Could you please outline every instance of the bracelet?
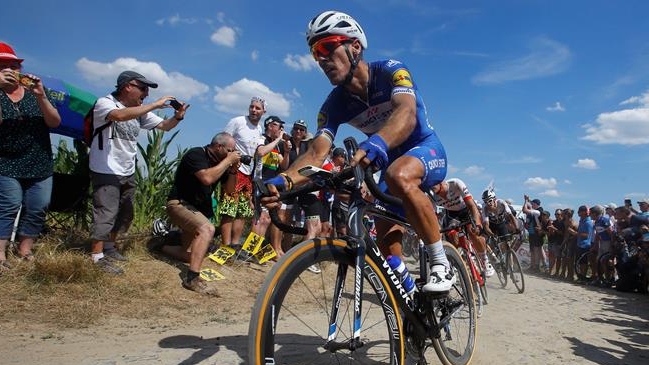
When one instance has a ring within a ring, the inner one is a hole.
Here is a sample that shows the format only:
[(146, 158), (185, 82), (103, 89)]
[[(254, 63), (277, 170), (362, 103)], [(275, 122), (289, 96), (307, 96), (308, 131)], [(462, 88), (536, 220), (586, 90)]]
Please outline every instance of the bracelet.
[(286, 185), (287, 191), (293, 190), (292, 189), (293, 185), (293, 180), (287, 175), (289, 174), (284, 173), (280, 173), (280, 176), (282, 176), (286, 179), (287, 183), (287, 187)]

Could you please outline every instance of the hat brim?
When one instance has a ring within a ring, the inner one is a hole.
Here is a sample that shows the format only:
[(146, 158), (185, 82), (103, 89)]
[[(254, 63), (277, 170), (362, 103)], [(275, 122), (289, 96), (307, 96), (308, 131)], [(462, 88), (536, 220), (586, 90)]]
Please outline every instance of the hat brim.
[(25, 60), (15, 57), (11, 57), (0, 55), (0, 60), (11, 61), (15, 61), (19, 63), (21, 63)]
[(158, 84), (145, 78), (134, 78), (131, 80), (136, 80), (146, 85), (151, 88), (157, 88), (158, 86)]

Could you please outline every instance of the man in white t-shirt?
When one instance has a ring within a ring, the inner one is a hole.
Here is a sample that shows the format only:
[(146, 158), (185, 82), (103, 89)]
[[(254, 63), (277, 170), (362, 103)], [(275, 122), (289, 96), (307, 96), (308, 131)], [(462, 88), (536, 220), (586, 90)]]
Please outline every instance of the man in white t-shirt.
[(118, 266), (114, 265), (114, 261), (123, 261), (127, 259), (116, 251), (114, 242), (118, 232), (127, 232), (133, 218), (133, 199), (135, 191), (135, 172), (137, 149), (137, 138), (141, 129), (151, 130), (155, 128), (167, 131), (177, 126), (184, 116), (189, 104), (180, 103), (170, 118), (164, 120), (151, 111), (171, 107), (169, 102), (176, 99), (171, 96), (164, 96), (149, 104), (144, 104), (144, 99), (148, 96), (149, 88), (157, 88), (158, 84), (147, 79), (142, 75), (133, 71), (124, 71), (118, 76), (116, 90), (110, 94), (98, 99), (93, 109), (93, 125), (95, 132), (90, 146), (89, 159), (93, 189), (93, 225), (91, 231), (92, 246), (91, 251), (93, 262), (99, 265), (105, 271), (119, 275), (124, 271)]
[[(252, 200), (251, 202), (253, 170), (252, 162), (247, 163), (243, 157), (238, 172), (230, 178), (236, 177), (236, 184), (233, 191), (223, 191), (219, 204), (219, 212), (221, 216), (221, 236), (222, 244), (227, 245), (238, 244), (241, 238), (245, 222), (253, 217)], [(265, 144), (264, 131), (260, 121), (266, 110), (266, 101), (259, 97), (253, 97), (250, 102), (247, 116), (239, 116), (231, 119), (223, 130), (231, 135), (235, 140), (237, 150), (244, 156), (254, 156), (258, 146)]]

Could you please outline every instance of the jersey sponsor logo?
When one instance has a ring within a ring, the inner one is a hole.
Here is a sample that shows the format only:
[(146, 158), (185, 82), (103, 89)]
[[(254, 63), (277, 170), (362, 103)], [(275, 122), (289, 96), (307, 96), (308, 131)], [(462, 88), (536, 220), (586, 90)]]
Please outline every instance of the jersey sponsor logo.
[(399, 61), (390, 59), (386, 64), (387, 67), (392, 67), (396, 65), (401, 64), (401, 62)]
[(392, 95), (401, 94), (408, 94), (414, 96), (415, 94), (414, 90), (412, 88), (404, 87), (395, 87), (392, 91)]
[(431, 156), (437, 156), (437, 153), (435, 149), (430, 149), (429, 152)]
[(322, 111), (321, 111), (318, 113), (317, 120), (318, 129), (322, 128), (326, 123), (327, 121), (327, 114)]
[(427, 162), (429, 170), (430, 169), (441, 168), (445, 168), (446, 166), (446, 160), (444, 159), (432, 159)]
[(402, 86), (410, 88), (414, 86), (413, 85), (412, 79), (408, 70), (404, 69), (400, 69), (396, 71), (392, 74), (392, 75), (393, 86)]

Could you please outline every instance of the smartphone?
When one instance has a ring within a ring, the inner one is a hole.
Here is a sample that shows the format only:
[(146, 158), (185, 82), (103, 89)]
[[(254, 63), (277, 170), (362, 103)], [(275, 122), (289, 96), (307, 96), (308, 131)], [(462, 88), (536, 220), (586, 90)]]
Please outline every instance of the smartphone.
[(36, 80), (29, 76), (21, 73), (18, 73), (18, 80), (21, 85), (27, 88), (31, 88), (35, 86), (36, 84)]
[(299, 174), (303, 176), (312, 178), (328, 179), (332, 177), (334, 175), (329, 171), (325, 170), (311, 165), (300, 168), (298, 171)]
[(624, 202), (625, 206), (629, 207), (632, 206), (632, 202), (631, 199), (625, 199)]
[(175, 110), (178, 110), (182, 108), (183, 104), (178, 101), (175, 99), (171, 99), (169, 103)]

